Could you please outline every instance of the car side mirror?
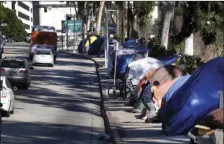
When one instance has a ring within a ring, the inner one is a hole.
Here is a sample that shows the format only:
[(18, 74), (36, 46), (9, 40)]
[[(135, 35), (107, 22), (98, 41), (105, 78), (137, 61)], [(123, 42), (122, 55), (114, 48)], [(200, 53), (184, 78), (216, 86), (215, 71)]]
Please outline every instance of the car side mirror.
[(33, 70), (35, 68), (33, 66), (29, 66), (29, 69)]
[(18, 88), (14, 86), (12, 89), (14, 93), (15, 92), (18, 91)]

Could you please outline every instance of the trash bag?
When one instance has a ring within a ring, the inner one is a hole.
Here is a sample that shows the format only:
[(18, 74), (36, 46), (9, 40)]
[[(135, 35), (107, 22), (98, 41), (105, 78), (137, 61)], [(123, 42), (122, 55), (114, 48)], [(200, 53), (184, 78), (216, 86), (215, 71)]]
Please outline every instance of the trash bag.
[(164, 133), (168, 135), (172, 135), (185, 134), (196, 124), (201, 124), (208, 115), (213, 111), (219, 107), (219, 91), (223, 90), (224, 86), (224, 57), (220, 57), (213, 59), (199, 67), (196, 71), (194, 71), (190, 78), (176, 91), (174, 93), (171, 97), (161, 109), (160, 113), (162, 124), (162, 128)]

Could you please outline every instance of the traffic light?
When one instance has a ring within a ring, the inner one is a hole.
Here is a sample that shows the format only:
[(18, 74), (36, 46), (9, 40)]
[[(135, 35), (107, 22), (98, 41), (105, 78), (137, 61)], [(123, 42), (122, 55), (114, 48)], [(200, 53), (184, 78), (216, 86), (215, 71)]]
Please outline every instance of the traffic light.
[(67, 20), (71, 20), (71, 16), (67, 16), (66, 19)]

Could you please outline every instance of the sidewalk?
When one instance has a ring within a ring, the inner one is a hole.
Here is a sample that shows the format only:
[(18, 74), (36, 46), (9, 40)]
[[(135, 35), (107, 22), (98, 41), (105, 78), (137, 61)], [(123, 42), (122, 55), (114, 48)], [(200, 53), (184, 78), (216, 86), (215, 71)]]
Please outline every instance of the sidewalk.
[[(144, 120), (134, 118), (138, 114), (127, 112), (126, 111), (132, 108), (124, 105), (129, 101), (125, 101), (122, 99), (113, 100), (108, 97), (107, 92), (107, 88), (113, 85), (113, 80), (111, 79), (107, 79), (106, 76), (106, 69), (104, 68), (98, 68), (101, 79), (102, 88), (103, 90), (104, 100), (104, 104), (106, 112), (110, 125), (110, 127), (112, 131), (112, 136), (115, 142), (117, 143), (128, 144), (128, 143), (139, 144), (149, 143), (156, 144), (175, 144), (173, 143), (185, 144), (189, 143), (190, 139), (186, 136), (174, 136), (176, 137), (167, 136), (163, 135), (161, 131), (162, 129), (162, 124), (160, 123), (152, 124), (148, 124), (144, 123)], [(92, 57), (93, 59), (99, 63), (104, 63), (104, 58), (96, 58)]]
[[(108, 134), (110, 134), (113, 143), (118, 144), (143, 144), (147, 143), (156, 144), (189, 144), (190, 140), (188, 136), (166, 136), (162, 134), (162, 124), (160, 123), (148, 124), (144, 123), (144, 120), (134, 118), (138, 114), (134, 113), (125, 112), (133, 107), (125, 106), (125, 105), (128, 101), (129, 100), (124, 101), (123, 99), (118, 99), (114, 100), (109, 98), (107, 94), (107, 88), (113, 85), (113, 79), (108, 79), (106, 75), (106, 68), (102, 67), (98, 67), (99, 74), (102, 87), (103, 100), (104, 108), (106, 112), (106, 116), (103, 116), (105, 121), (105, 129)], [(103, 65), (104, 63), (104, 58), (98, 58), (95, 56), (87, 56), (96, 61), (98, 64)], [(72, 51), (68, 52), (72, 53)]]

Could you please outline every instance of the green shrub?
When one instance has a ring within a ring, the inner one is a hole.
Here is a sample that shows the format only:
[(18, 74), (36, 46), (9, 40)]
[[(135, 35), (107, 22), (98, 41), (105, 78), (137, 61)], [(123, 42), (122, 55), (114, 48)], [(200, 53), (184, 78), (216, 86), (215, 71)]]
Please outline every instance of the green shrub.
[(194, 56), (184, 55), (185, 63), (185, 71), (190, 74), (192, 74), (200, 65), (204, 63), (204, 60), (203, 62), (199, 56), (195, 56), (194, 54)]

